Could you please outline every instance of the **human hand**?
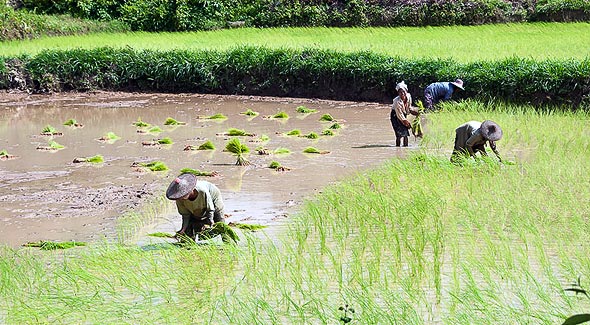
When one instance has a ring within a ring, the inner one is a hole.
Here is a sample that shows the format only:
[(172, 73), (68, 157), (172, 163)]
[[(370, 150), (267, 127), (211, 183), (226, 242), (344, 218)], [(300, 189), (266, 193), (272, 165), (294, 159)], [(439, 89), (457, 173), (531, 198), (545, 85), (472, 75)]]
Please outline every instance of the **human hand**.
[(412, 127), (411, 126), (411, 123), (407, 120), (402, 120), (402, 124), (408, 128)]

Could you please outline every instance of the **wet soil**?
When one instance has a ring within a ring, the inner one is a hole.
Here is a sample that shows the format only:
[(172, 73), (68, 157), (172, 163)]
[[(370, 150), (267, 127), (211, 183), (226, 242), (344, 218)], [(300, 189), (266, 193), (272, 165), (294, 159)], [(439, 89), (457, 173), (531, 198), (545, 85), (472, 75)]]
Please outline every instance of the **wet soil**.
[[(312, 197), (333, 182), (380, 164), (393, 157), (402, 157), (418, 145), (412, 137), (409, 148), (394, 148), (394, 137), (389, 120), (389, 106), (375, 103), (343, 102), (307, 99), (181, 94), (95, 93), (66, 93), (50, 95), (0, 94), (0, 150), (5, 150), (18, 158), (0, 161), (0, 243), (15, 246), (31, 241), (48, 240), (92, 241), (115, 236), (117, 218), (131, 210), (140, 208), (152, 199), (163, 195), (167, 186), (183, 167), (218, 173), (216, 177), (202, 177), (220, 186), (223, 194), (229, 222), (249, 222), (272, 225), (287, 221), (304, 199)], [(239, 137), (249, 148), (248, 166), (236, 166), (236, 157), (225, 151), (225, 145), (231, 137), (225, 135), (231, 127), (256, 135)], [(154, 230), (172, 232), (179, 228), (180, 220), (171, 201), (165, 201), (169, 212), (159, 218)], [(321, 135), (332, 123), (318, 120), (324, 114), (331, 114), (344, 127), (331, 136)], [(160, 161), (169, 167), (168, 171), (155, 172), (135, 167), (134, 163)], [(132, 124), (140, 119), (160, 128), (160, 133), (145, 132)], [(104, 163), (73, 163), (77, 157), (89, 157), (102, 154)], [(188, 146), (197, 147), (208, 140), (214, 143), (216, 150), (183, 150)], [(296, 128), (304, 135), (314, 132), (320, 135), (318, 139), (285, 135)], [(53, 140), (64, 146), (62, 150), (36, 150)], [(55, 127), (61, 136), (40, 135), (46, 125)], [(169, 136), (173, 144), (143, 145)], [(302, 105), (318, 111), (312, 114), (297, 113), (296, 108)], [(113, 141), (99, 141), (110, 131), (121, 138)], [(170, 117), (187, 125), (165, 126), (164, 121)], [(63, 126), (68, 119), (75, 119), (84, 128)], [(282, 111), (289, 115), (288, 119), (264, 118)], [(313, 147), (328, 154), (305, 154), (303, 149)], [(223, 120), (211, 120), (202, 118), (220, 113), (228, 117)], [(273, 154), (276, 148), (288, 148), (292, 153), (284, 155)], [(249, 109), (260, 113), (256, 118), (240, 114)], [(285, 167), (278, 171), (268, 167), (273, 160)], [(262, 134), (270, 138), (269, 142), (256, 142)]]

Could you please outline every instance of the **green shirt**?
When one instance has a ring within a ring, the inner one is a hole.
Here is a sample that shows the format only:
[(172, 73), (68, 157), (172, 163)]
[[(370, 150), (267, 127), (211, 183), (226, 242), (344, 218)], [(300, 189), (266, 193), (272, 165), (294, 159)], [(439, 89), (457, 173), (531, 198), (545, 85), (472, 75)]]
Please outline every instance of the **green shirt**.
[(200, 220), (207, 211), (222, 211), (224, 207), (222, 197), (219, 189), (212, 183), (205, 181), (197, 181), (195, 188), (198, 193), (197, 197), (193, 200), (176, 200), (176, 203), (178, 211), (183, 217), (188, 217), (193, 216)]

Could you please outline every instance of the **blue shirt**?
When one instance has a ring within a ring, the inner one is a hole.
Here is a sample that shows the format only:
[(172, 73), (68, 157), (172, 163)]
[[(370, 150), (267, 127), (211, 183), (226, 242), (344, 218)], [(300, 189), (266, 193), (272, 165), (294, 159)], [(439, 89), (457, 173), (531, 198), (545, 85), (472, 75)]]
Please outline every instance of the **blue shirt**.
[(456, 87), (449, 82), (437, 82), (431, 84), (425, 89), (425, 93), (430, 93), (432, 97), (434, 104), (442, 100), (446, 100), (450, 99)]

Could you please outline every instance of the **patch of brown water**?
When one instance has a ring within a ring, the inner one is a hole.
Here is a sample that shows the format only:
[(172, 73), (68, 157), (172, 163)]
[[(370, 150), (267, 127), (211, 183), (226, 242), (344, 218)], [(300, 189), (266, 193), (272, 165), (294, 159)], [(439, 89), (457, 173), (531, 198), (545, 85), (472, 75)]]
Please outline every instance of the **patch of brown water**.
[[(395, 156), (402, 156), (417, 145), (412, 139), (410, 148), (393, 148), (394, 136), (389, 121), (389, 106), (372, 103), (338, 102), (307, 99), (267, 98), (248, 96), (238, 96), (108, 93), (97, 93), (42, 95), (3, 94), (0, 98), (0, 148), (20, 158), (0, 162), (0, 243), (15, 245), (38, 240), (76, 240), (81, 241), (113, 236), (117, 217), (129, 209), (139, 207), (150, 197), (162, 195), (169, 182), (184, 168), (218, 172), (219, 176), (207, 179), (218, 185), (222, 191), (230, 221), (271, 224), (284, 219), (307, 197), (311, 197), (328, 184), (381, 163)], [(246, 167), (235, 166), (236, 158), (223, 150), (230, 137), (223, 135), (232, 127), (257, 135), (239, 138), (252, 152), (246, 157), (252, 164)], [(167, 172), (149, 172), (131, 167), (134, 162), (148, 162), (157, 160), (164, 162), (171, 170)], [(320, 136), (332, 123), (318, 121), (323, 114), (330, 114), (344, 126), (332, 136)], [(173, 231), (179, 228), (180, 219), (171, 208), (159, 230)], [(139, 133), (137, 127), (131, 124), (139, 119), (161, 128), (161, 133)], [(207, 140), (213, 141), (216, 151), (183, 151), (186, 146), (198, 146)], [(101, 164), (73, 163), (74, 158), (102, 155), (105, 161)], [(66, 148), (58, 151), (38, 151), (37, 147), (47, 145), (51, 138)], [(46, 124), (55, 127), (63, 136), (53, 138), (39, 135)], [(299, 129), (303, 135), (313, 132), (320, 134), (319, 139), (285, 136), (292, 129)], [(172, 145), (143, 146), (143, 142), (155, 141), (168, 136), (173, 141)], [(269, 168), (270, 161), (276, 161), (291, 170), (282, 173)], [(301, 105), (318, 110), (316, 114), (299, 114), (295, 109)], [(187, 125), (165, 127), (164, 122), (169, 116)], [(331, 153), (322, 155), (302, 153), (309, 146)], [(77, 129), (61, 125), (70, 118), (85, 126)], [(222, 113), (229, 118), (220, 121), (198, 118)], [(115, 141), (96, 141), (110, 132), (121, 138)], [(287, 119), (264, 119), (281, 111), (291, 116)], [(288, 148), (293, 153), (286, 155), (271, 154), (276, 148)], [(249, 108), (261, 114), (253, 119), (242, 114)], [(264, 134), (271, 138), (267, 143), (250, 142)], [(264, 146), (271, 155), (258, 155), (254, 148)]]

